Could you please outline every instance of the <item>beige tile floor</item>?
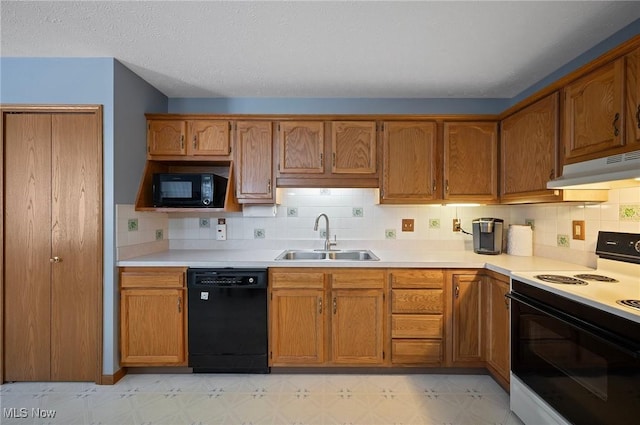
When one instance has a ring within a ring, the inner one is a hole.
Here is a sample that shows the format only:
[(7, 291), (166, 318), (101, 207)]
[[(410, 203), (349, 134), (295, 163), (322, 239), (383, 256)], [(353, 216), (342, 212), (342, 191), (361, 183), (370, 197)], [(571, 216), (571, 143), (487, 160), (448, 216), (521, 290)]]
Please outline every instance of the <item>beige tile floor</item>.
[[(1, 425), (9, 424), (156, 425), (216, 425), (220, 424), (239, 425), (330, 425), (335, 425), (498, 424), (523, 424), (509, 409), (509, 396), (487, 375), (429, 375), (289, 374), (250, 375), (202, 374), (129, 374), (114, 386), (100, 386), (88, 383), (11, 383), (0, 386)], [(53, 418), (37, 417), (38, 410), (43, 417), (51, 410), (56, 414)]]

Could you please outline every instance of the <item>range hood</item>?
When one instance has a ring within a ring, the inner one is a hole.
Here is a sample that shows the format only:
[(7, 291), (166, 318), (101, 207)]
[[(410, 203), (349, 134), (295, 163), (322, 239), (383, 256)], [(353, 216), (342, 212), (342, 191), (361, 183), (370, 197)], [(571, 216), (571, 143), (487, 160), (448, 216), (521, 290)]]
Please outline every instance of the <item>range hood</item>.
[(608, 189), (628, 187), (640, 187), (640, 150), (630, 152), (567, 165), (563, 166), (563, 175), (556, 179), (550, 181), (546, 184), (548, 189)]

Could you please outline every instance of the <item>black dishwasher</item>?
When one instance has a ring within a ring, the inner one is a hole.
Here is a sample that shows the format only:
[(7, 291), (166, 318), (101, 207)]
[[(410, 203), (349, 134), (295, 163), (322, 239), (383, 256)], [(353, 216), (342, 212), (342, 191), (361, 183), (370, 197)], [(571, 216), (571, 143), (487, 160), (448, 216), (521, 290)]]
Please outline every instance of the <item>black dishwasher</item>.
[(269, 373), (267, 352), (268, 348), (267, 327), (267, 269), (231, 268), (215, 269), (191, 268), (188, 271), (188, 333), (189, 367), (193, 368), (193, 373)]

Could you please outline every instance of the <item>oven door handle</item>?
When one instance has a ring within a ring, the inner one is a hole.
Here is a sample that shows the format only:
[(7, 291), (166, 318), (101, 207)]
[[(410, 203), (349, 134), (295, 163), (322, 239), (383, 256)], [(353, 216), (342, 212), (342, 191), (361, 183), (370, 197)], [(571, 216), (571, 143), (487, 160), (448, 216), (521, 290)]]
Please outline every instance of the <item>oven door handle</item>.
[(505, 296), (514, 301), (523, 304), (572, 327), (577, 328), (602, 342), (615, 348), (636, 359), (640, 359), (640, 349), (637, 345), (631, 346), (619, 336), (607, 330), (601, 328), (578, 318), (569, 315), (548, 305), (544, 305), (530, 298), (517, 293), (509, 292)]

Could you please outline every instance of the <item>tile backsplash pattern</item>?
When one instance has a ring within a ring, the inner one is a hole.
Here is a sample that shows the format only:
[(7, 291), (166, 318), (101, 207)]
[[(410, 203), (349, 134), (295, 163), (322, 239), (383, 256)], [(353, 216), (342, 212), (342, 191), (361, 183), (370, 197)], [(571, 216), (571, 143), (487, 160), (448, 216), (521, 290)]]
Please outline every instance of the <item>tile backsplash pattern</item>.
[[(156, 229), (164, 229), (164, 234), (176, 248), (231, 248), (234, 241), (255, 241), (257, 228), (265, 242), (290, 241), (320, 241), (326, 223), (321, 219), (318, 232), (313, 230), (315, 218), (321, 213), (326, 213), (330, 219), (331, 240), (336, 236), (339, 248), (342, 241), (384, 241), (388, 243), (430, 241), (425, 247), (440, 245), (433, 242), (446, 241), (445, 246), (461, 246), (471, 250), (471, 236), (452, 232), (450, 224), (454, 218), (460, 218), (464, 230), (471, 232), (471, 220), (480, 217), (497, 217), (505, 220), (505, 229), (511, 224), (524, 224), (529, 220), (534, 220), (534, 243), (536, 255), (555, 256), (559, 250), (568, 262), (573, 257), (580, 259), (594, 252), (598, 230), (640, 233), (640, 188), (613, 189), (609, 191), (609, 202), (591, 204), (581, 203), (517, 205), (491, 205), (470, 207), (431, 205), (407, 205), (395, 206), (378, 204), (378, 189), (278, 189), (278, 208), (245, 207), (245, 213), (164, 214), (160, 213), (136, 213), (131, 205), (118, 205), (118, 247), (154, 241)], [(228, 241), (216, 241), (216, 226), (200, 227), (201, 217), (212, 219), (226, 217)], [(572, 240), (571, 220), (585, 220), (585, 240)], [(415, 232), (401, 232), (401, 221), (409, 218), (415, 221)], [(127, 221), (131, 218), (139, 218), (139, 232), (127, 232)], [(558, 240), (561, 235), (569, 235), (568, 247), (558, 248)], [(396, 239), (392, 241), (387, 239), (389, 229), (394, 231)]]

